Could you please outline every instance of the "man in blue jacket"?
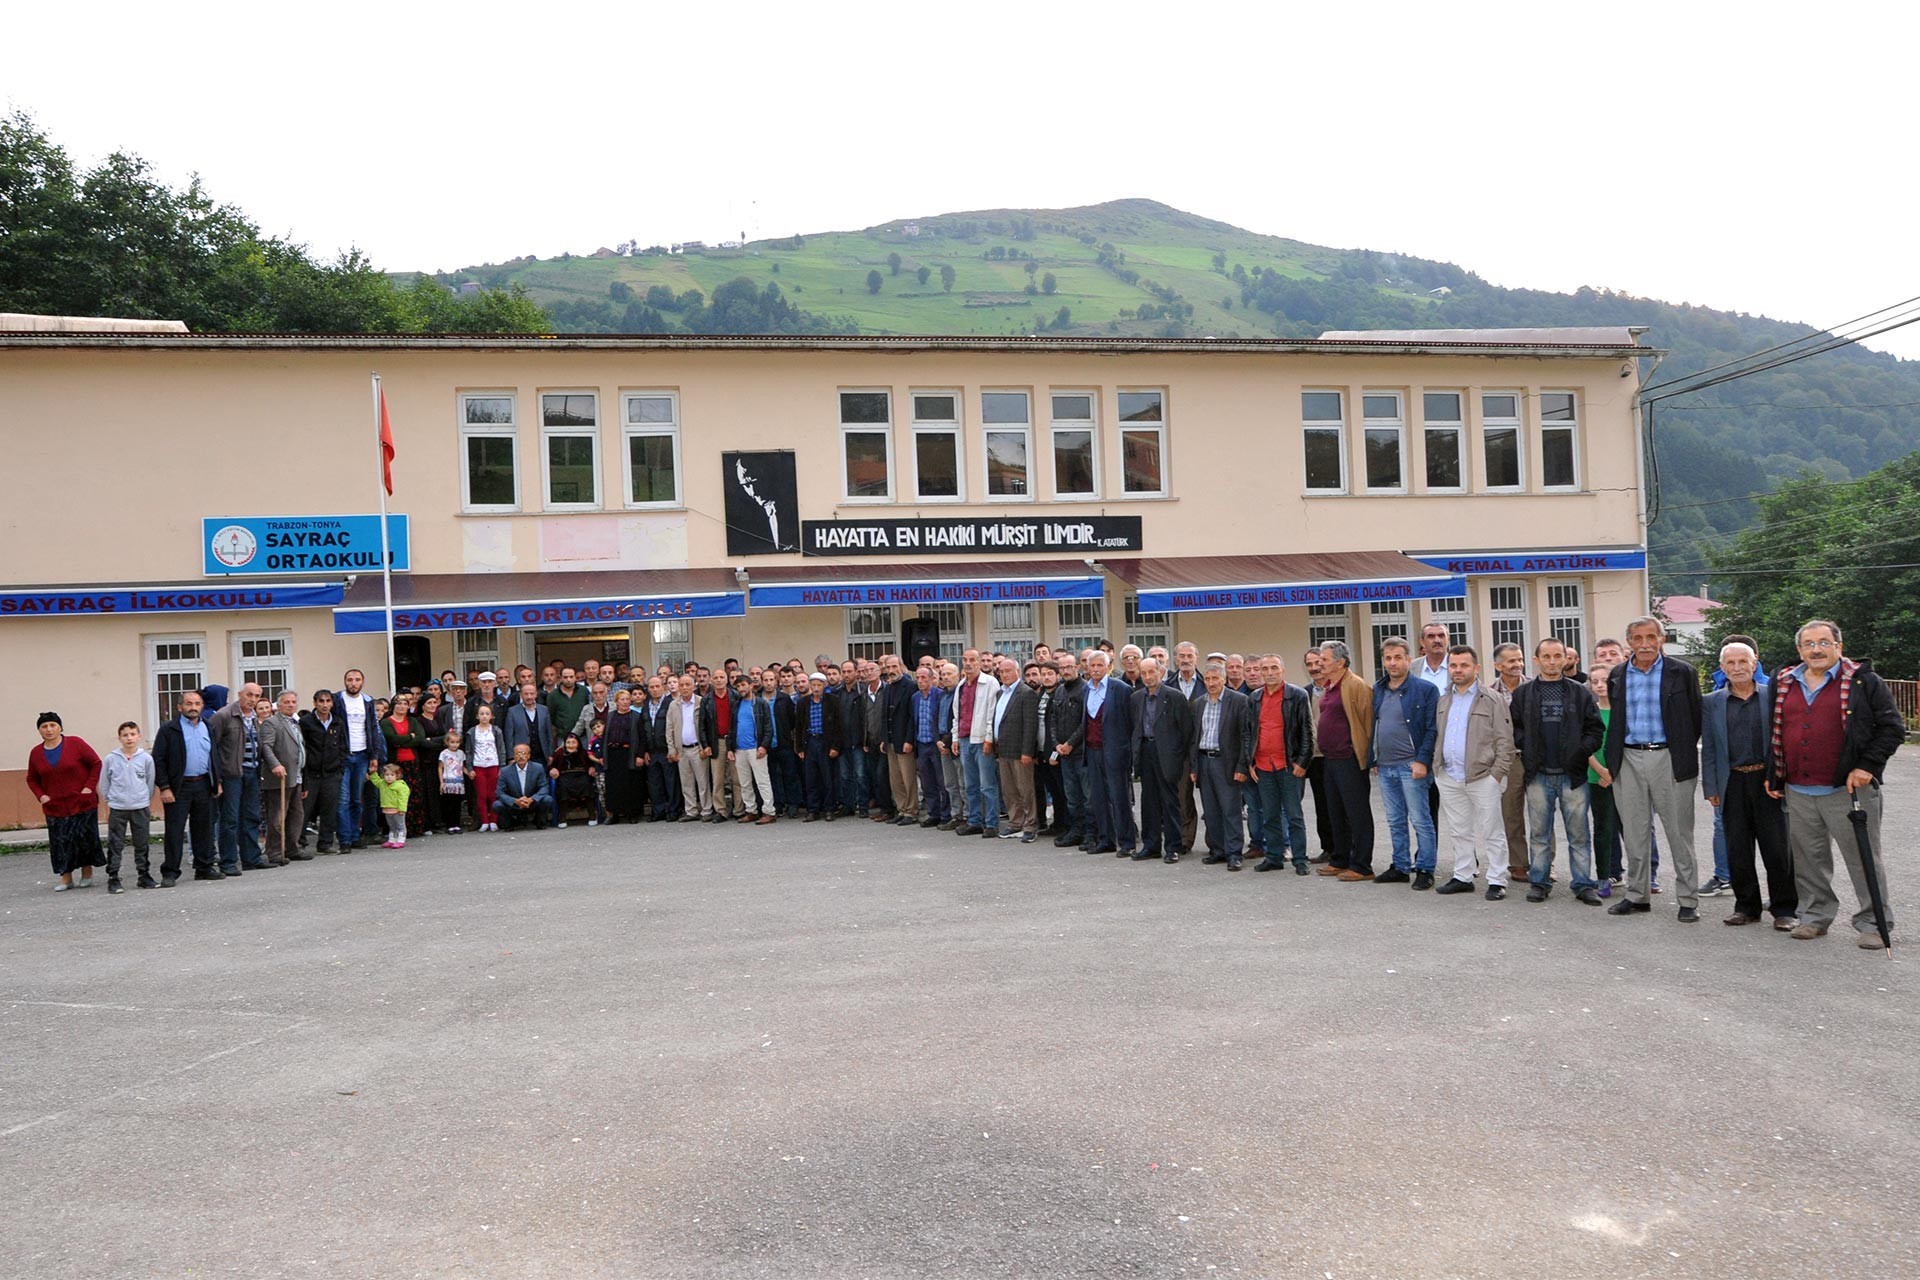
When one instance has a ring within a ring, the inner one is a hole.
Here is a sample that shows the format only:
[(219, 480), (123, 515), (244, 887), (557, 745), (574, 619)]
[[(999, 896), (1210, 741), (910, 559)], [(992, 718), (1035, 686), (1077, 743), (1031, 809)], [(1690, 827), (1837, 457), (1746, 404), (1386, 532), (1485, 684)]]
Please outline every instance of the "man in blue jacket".
[(1764, 907), (1773, 911), (1775, 929), (1786, 932), (1797, 925), (1798, 898), (1782, 802), (1766, 792), (1766, 769), (1771, 750), (1773, 695), (1771, 683), (1760, 683), (1755, 648), (1746, 642), (1730, 639), (1720, 650), (1720, 686), (1702, 700), (1701, 785), (1731, 852), (1730, 879), (1736, 906), (1724, 923), (1736, 926), (1759, 922), (1763, 917), (1763, 903), (1754, 863), (1756, 844), (1766, 872), (1768, 892)]
[[(1380, 779), (1384, 810), (1392, 844), (1392, 867), (1374, 877), (1374, 883), (1410, 883), (1414, 890), (1432, 889), (1437, 861), (1437, 836), (1428, 797), (1435, 741), (1438, 694), (1433, 685), (1411, 676), (1412, 658), (1410, 645), (1403, 637), (1390, 637), (1381, 643), (1381, 664), (1386, 674), (1374, 686), (1374, 731), (1370, 744), (1373, 769)], [(1408, 837), (1411, 822), (1414, 839)]]

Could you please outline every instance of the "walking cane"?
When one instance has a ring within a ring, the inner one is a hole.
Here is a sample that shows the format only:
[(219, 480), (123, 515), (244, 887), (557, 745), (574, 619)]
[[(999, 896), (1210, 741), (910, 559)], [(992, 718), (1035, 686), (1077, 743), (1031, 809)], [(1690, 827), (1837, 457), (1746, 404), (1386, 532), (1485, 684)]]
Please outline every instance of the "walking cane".
[(1878, 934), (1889, 956), (1891, 956), (1891, 941), (1884, 899), (1868, 826), (1868, 815), (1861, 806), (1856, 792), (1850, 794), (1849, 820), (1853, 825), (1856, 842), (1868, 888), (1870, 901)]
[(291, 775), (282, 775), (278, 823), (276, 829), (277, 837), (282, 846), (280, 857), (284, 861), (290, 860), (290, 853), (286, 846), (286, 837), (285, 820), (291, 780)]

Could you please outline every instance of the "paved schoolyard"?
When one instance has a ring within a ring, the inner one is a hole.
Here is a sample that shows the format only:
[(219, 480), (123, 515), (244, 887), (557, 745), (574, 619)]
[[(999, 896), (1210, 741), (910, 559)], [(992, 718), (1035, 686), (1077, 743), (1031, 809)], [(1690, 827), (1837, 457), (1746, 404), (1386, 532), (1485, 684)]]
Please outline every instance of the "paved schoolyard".
[[(1909, 1275), (1920, 1273), (1920, 1010), (1912, 960), (1719, 924), (1731, 900), (1707, 900), (1702, 925), (1678, 927), (1665, 893), (1653, 915), (1618, 920), (1559, 896), (1541, 907), (1201, 866), (1141, 863), (845, 821), (757, 830), (684, 826), (447, 838), (166, 891), (52, 895), (43, 852), (0, 858), (0, 1275), (329, 1277), (1292, 1276), (1303, 1277)], [(1897, 906), (1914, 911), (1920, 752), (1898, 758), (1887, 822)]]

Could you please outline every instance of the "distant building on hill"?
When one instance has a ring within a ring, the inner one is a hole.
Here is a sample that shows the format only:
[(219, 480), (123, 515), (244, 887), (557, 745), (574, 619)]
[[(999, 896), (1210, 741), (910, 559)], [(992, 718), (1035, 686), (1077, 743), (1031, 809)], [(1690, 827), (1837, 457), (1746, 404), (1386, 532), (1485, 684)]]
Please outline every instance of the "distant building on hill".
[(1708, 626), (1708, 611), (1720, 607), (1720, 603), (1704, 596), (1688, 595), (1670, 595), (1655, 601), (1655, 611), (1666, 620), (1668, 631), (1666, 652), (1682, 656), (1705, 640)]

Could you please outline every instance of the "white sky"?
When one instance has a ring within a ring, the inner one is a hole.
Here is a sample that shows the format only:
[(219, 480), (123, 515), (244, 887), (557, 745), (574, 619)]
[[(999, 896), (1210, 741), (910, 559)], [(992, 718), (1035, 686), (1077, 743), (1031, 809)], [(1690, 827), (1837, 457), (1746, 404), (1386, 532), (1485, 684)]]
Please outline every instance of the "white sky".
[[(381, 5), (33, 5), (9, 12), (0, 102), (28, 113), (87, 164), (119, 146), (145, 156), (171, 182), (197, 171), (216, 197), (323, 253), (356, 243), (385, 269), (438, 268), (616, 244), (851, 229), (909, 216), (988, 207), (1057, 207), (1139, 195), (1255, 230), (1336, 246), (1397, 250), (1458, 263), (1499, 284), (1568, 290), (1584, 284), (1828, 325), (1920, 293), (1910, 62), (1920, 38), (1920, 6), (1905, 4), (1420, 5), (828, 4), (424, 5), (391, 0)], [(1920, 358), (1920, 324), (1872, 344)]]

